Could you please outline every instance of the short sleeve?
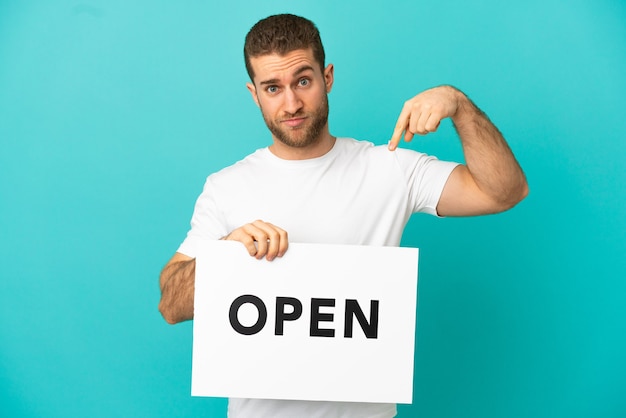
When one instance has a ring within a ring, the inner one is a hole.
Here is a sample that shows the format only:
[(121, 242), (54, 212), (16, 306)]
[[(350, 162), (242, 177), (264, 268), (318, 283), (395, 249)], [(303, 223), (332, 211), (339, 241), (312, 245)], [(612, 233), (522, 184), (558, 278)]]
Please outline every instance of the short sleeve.
[(216, 240), (228, 234), (221, 214), (216, 204), (217, 197), (212, 182), (212, 178), (210, 175), (206, 181), (202, 192), (196, 202), (191, 221), (191, 229), (189, 230), (185, 239), (179, 247), (177, 251), (190, 257), (196, 257), (200, 243), (207, 240)]
[(451, 173), (459, 164), (455, 162), (442, 161), (433, 156), (406, 149), (395, 149), (397, 158), (406, 180), (409, 194), (409, 199), (411, 207), (413, 213), (420, 212), (438, 216), (436, 211), (437, 205), (446, 183)]

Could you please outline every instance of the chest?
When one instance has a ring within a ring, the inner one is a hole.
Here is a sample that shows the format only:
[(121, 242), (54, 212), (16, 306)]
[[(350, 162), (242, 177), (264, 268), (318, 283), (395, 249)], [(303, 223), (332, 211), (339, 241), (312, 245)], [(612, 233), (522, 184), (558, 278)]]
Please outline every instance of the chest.
[(241, 183), (245, 185), (224, 193), (217, 201), (226, 221), (228, 231), (258, 219), (272, 223), (286, 230), (292, 242), (357, 244), (370, 244), (374, 236), (388, 233), (389, 229), (402, 229), (411, 212), (407, 210), (407, 198), (401, 187), (389, 187), (389, 178), (364, 167), (354, 166), (340, 172), (328, 170), (279, 171), (250, 176)]

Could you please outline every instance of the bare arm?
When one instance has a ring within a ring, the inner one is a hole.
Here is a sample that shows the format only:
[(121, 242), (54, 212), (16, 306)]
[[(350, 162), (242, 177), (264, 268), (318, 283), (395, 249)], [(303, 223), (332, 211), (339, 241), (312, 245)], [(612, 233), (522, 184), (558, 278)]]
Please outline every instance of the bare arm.
[(437, 209), (438, 213), (443, 216), (465, 216), (495, 213), (510, 209), (528, 194), (528, 186), (522, 170), (501, 134), (482, 111), (475, 106), (461, 91), (449, 86), (441, 86), (423, 92), (406, 102), (389, 145), (390, 150), (394, 150), (399, 142), (404, 131), (405, 141), (410, 141), (415, 134), (423, 135), (436, 131), (441, 120), (447, 117), (451, 118), (462, 143), (466, 164), (458, 167), (451, 174), (442, 193)]
[(160, 276), (161, 300), (159, 304), (159, 310), (166, 321), (171, 324), (193, 319), (194, 299), (195, 267), (196, 266), (195, 259), (180, 253), (176, 253), (163, 269)]
[[(171, 324), (193, 319), (194, 313), (194, 307), (195, 273), (196, 263), (195, 259), (177, 252), (162, 270), (160, 277), (161, 299), (159, 305), (159, 310), (166, 321)], [(244, 245), (250, 255), (260, 259), (265, 258), (270, 262), (277, 257), (282, 257), (288, 249), (288, 234), (280, 228), (269, 223), (258, 220), (233, 230), (229, 235), (221, 239), (239, 241)]]

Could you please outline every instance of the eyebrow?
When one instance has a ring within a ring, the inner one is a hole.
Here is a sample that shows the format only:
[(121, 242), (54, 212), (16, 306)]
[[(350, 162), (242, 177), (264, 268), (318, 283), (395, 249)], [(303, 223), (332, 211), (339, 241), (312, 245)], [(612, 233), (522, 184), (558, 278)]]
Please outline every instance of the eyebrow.
[[(313, 67), (309, 65), (304, 65), (296, 70), (293, 74), (293, 76), (297, 76), (309, 70), (314, 71)], [(280, 80), (275, 78), (273, 79), (267, 80), (259, 82), (260, 85), (266, 85), (277, 84)]]

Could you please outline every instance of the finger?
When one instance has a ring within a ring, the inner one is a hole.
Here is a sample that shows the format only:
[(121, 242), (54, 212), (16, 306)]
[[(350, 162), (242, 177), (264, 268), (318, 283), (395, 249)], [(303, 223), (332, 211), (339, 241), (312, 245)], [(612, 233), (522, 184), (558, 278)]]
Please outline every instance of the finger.
[(267, 235), (267, 239), (265, 242), (265, 256), (268, 261), (272, 261), (277, 255), (279, 250), (280, 242), (280, 235), (274, 226), (270, 224), (263, 223), (257, 226), (262, 229)]
[(265, 258), (269, 261), (273, 261), (276, 257), (282, 257), (286, 251), (287, 241), (287, 237), (285, 231), (273, 225), (272, 226), (274, 229), (275, 235), (271, 236), (269, 241), (269, 245), (268, 252)]
[(260, 229), (266, 234), (267, 238), (265, 242), (264, 251), (265, 256), (268, 261), (272, 261), (275, 257), (284, 255), (287, 247), (287, 232), (270, 223), (258, 220), (254, 222), (254, 226)]
[[(268, 237), (264, 230), (260, 229), (256, 225), (252, 224), (246, 224), (243, 228), (246, 235), (252, 239), (253, 245), (255, 249), (254, 252), (250, 252), (250, 256), (251, 255), (258, 259), (262, 259), (265, 255), (267, 251), (268, 243), (267, 245)], [(249, 248), (249, 245), (246, 246)]]
[[(397, 121), (396, 125), (391, 138), (388, 145), (388, 150), (394, 151), (397, 147), (402, 137), (403, 132), (407, 130), (409, 119), (410, 113), (406, 105), (405, 105)], [(405, 138), (406, 141), (406, 135)]]
[(280, 237), (279, 247), (277, 255), (279, 257), (283, 257), (286, 252), (288, 248), (288, 233), (284, 230), (280, 228), (276, 227), (275, 227), (279, 233)]
[(414, 135), (414, 132), (411, 132), (410, 128), (409, 130), (408, 128), (405, 132), (404, 136), (404, 140), (405, 142), (409, 142), (413, 139)]
[(259, 227), (259, 221), (255, 221), (253, 224), (249, 224), (246, 226), (246, 230), (250, 236), (252, 236), (255, 242), (256, 249), (255, 258), (262, 259), (267, 253), (269, 236), (265, 230)]
[(431, 113), (427, 120), (426, 121), (424, 127), (425, 133), (434, 132), (436, 132), (440, 124), (441, 120), (441, 118), (435, 114)]
[(255, 244), (255, 239), (252, 234), (246, 230), (246, 226), (234, 230), (223, 239), (229, 240), (241, 242), (244, 246), (248, 252), (250, 256), (255, 256), (257, 253), (257, 247)]
[(429, 132), (426, 127), (428, 121), (432, 114), (429, 110), (428, 112), (425, 112), (421, 113), (419, 118), (416, 123), (415, 132), (420, 135), (425, 135), (429, 133)]

